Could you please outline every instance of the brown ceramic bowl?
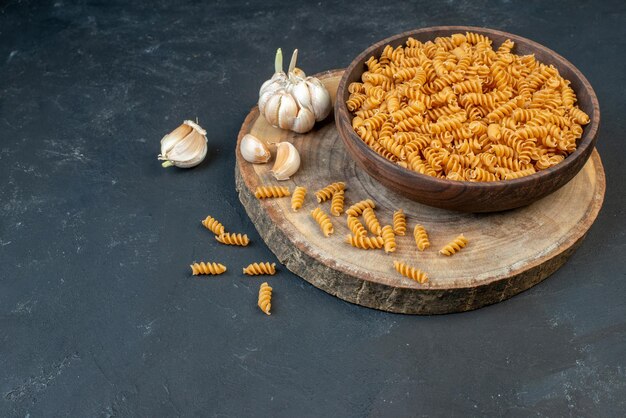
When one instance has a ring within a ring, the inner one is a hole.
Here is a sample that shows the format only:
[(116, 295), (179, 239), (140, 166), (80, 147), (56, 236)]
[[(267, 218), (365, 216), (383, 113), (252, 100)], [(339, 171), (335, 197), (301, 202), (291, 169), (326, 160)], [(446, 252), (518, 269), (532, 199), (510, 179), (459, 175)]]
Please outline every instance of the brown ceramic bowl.
[[(439, 26), (410, 31), (385, 39), (369, 47), (354, 59), (343, 75), (338, 87), (335, 114), (337, 128), (348, 152), (361, 168), (375, 179), (390, 189), (426, 205), (467, 212), (494, 212), (525, 206), (559, 189), (575, 176), (583, 167), (594, 148), (600, 120), (599, 104), (593, 88), (580, 71), (568, 61), (553, 51), (535, 42), (519, 36), (491, 29), (461, 26)], [(578, 141), (577, 149), (559, 164), (531, 175), (517, 179), (492, 182), (455, 181), (423, 175), (401, 167), (380, 156), (367, 146), (352, 129), (351, 122), (353, 115), (349, 112), (345, 103), (349, 96), (347, 87), (351, 82), (359, 81), (366, 68), (364, 63), (372, 55), (379, 56), (385, 46), (389, 44), (395, 47), (404, 43), (409, 36), (424, 42), (435, 38), (467, 31), (488, 35), (497, 46), (507, 39), (513, 40), (516, 45), (513, 52), (519, 55), (532, 54), (542, 63), (554, 65), (565, 79), (569, 80), (578, 100), (577, 105), (590, 116), (591, 122), (584, 127), (583, 135)]]

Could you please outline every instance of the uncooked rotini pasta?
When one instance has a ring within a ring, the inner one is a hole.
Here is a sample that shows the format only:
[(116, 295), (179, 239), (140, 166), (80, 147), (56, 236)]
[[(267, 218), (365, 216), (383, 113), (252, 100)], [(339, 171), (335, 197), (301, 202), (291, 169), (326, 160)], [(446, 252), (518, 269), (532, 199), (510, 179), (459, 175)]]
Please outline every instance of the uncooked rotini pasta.
[(394, 267), (398, 273), (421, 284), (428, 282), (428, 277), (426, 273), (417, 268), (408, 265), (408, 264), (396, 260), (394, 263)]
[(400, 236), (404, 236), (406, 232), (406, 217), (402, 209), (399, 209), (393, 213), (393, 230), (396, 235)]
[(454, 240), (449, 243), (440, 250), (440, 254), (447, 256), (450, 256), (461, 250), (463, 248), (468, 244), (468, 240), (467, 240), (462, 233), (461, 235), (457, 236)]
[(458, 181), (497, 181), (523, 177), (558, 164), (574, 151), (590, 119), (576, 104), (577, 99), (570, 82), (562, 77), (556, 68), (537, 61), (533, 55), (514, 55), (515, 43), (507, 39), (498, 47), (492, 46), (492, 41), (484, 35), (468, 32), (423, 42), (409, 38), (404, 46), (385, 47), (380, 56), (368, 58), (360, 81), (351, 83), (347, 103), (349, 111), (355, 113), (352, 126), (357, 135), (377, 154), (407, 169), (426, 175)]
[(210, 216), (208, 216), (203, 220), (201, 221), (202, 225), (206, 228), (212, 231), (215, 235), (219, 235), (224, 233), (224, 226), (218, 221), (214, 218)]
[(365, 208), (375, 208), (375, 204), (373, 200), (369, 199), (367, 199), (356, 203), (347, 209), (346, 212), (347, 215), (356, 217), (360, 216)]
[(201, 262), (199, 263), (194, 263), (190, 265), (193, 275), (219, 275), (225, 272), (228, 269), (223, 264), (212, 262)]
[(395, 235), (393, 229), (391, 225), (385, 225), (381, 231), (381, 235), (383, 239), (384, 243), (384, 250), (386, 253), (395, 252), (397, 247), (395, 239)]
[(332, 197), (330, 211), (332, 215), (336, 216), (340, 216), (343, 212), (344, 208), (344, 204), (345, 194), (344, 190), (340, 190), (335, 192)]
[(260, 186), (256, 188), (255, 195), (257, 199), (274, 198), (278, 198), (283, 197), (290, 196), (290, 192), (288, 187), (278, 186)]
[(367, 232), (365, 228), (358, 218), (353, 216), (348, 215), (347, 218), (347, 225), (353, 235), (358, 236), (366, 236)]
[(306, 187), (299, 186), (295, 188), (291, 198), (291, 204), (292, 210), (296, 211), (302, 208), (307, 191)]
[(277, 264), (273, 263), (266, 262), (256, 263), (256, 262), (248, 265), (247, 267), (243, 268), (243, 273), (247, 275), (274, 275), (276, 272), (275, 265)]
[(423, 251), (430, 247), (430, 243), (429, 238), (427, 232), (423, 226), (417, 223), (414, 229), (414, 238), (419, 251)]
[(381, 226), (373, 210), (370, 206), (364, 209), (362, 214), (366, 225), (369, 230), (375, 235), (381, 235)]
[(324, 235), (328, 238), (334, 231), (334, 229), (331, 221), (328, 215), (319, 207), (317, 207), (310, 213), (313, 218), (318, 224)]
[(361, 236), (347, 235), (346, 240), (347, 243), (356, 248), (365, 249), (378, 249), (383, 248), (384, 244), (384, 239), (380, 236), (374, 236), (370, 237), (366, 236)]
[(265, 282), (260, 285), (258, 297), (258, 306), (265, 314), (270, 315), (272, 294), (273, 292), (273, 288), (269, 286), (267, 282)]
[(331, 198), (335, 192), (340, 191), (345, 189), (345, 182), (336, 182), (331, 184), (330, 184), (323, 188), (317, 191), (315, 194), (318, 202), (321, 203)]
[(224, 233), (216, 236), (216, 240), (222, 244), (240, 246), (247, 246), (249, 243), (249, 239), (246, 234), (236, 233)]

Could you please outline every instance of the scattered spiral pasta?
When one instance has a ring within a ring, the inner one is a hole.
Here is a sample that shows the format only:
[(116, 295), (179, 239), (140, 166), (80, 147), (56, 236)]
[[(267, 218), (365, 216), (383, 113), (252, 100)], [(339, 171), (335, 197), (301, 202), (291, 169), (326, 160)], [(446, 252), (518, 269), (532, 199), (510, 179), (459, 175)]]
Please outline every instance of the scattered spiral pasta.
[(307, 191), (306, 187), (299, 186), (295, 188), (291, 198), (291, 204), (292, 210), (296, 211), (302, 208)]
[(256, 188), (255, 195), (256, 199), (274, 198), (278, 198), (283, 197), (290, 196), (290, 192), (288, 187), (276, 186), (260, 186)]
[(419, 251), (423, 251), (430, 247), (430, 243), (429, 238), (427, 232), (423, 226), (419, 224), (417, 224), (414, 229), (414, 238)]
[(400, 236), (404, 236), (406, 232), (406, 217), (402, 209), (399, 209), (393, 213), (393, 230), (396, 235)]
[(321, 203), (331, 198), (335, 192), (340, 191), (345, 189), (345, 182), (336, 182), (331, 184), (330, 184), (323, 188), (317, 191), (315, 194), (318, 202)]
[(461, 235), (457, 236), (454, 240), (449, 243), (440, 250), (440, 254), (447, 256), (450, 256), (461, 250), (463, 248), (468, 244), (468, 240), (467, 240), (462, 233)]
[(347, 218), (347, 225), (353, 235), (358, 236), (363, 236), (367, 235), (367, 232), (365, 228), (358, 218), (353, 216), (348, 215)]
[(386, 224), (381, 231), (381, 235), (383, 239), (384, 243), (384, 249), (385, 253), (395, 252), (397, 247), (395, 239), (395, 235), (392, 226)]
[(271, 303), (273, 288), (269, 286), (267, 282), (265, 282), (260, 285), (258, 297), (258, 306), (265, 314), (270, 315)]
[(331, 221), (328, 215), (319, 207), (317, 207), (310, 213), (313, 218), (318, 224), (324, 235), (328, 238), (334, 231), (334, 229)]
[(198, 263), (194, 263), (190, 265), (192, 271), (192, 275), (219, 275), (223, 273), (227, 270), (226, 266), (219, 263), (211, 262), (208, 263), (202, 262)]
[(369, 199), (367, 199), (356, 203), (347, 209), (346, 212), (347, 215), (356, 217), (360, 216), (365, 208), (375, 208), (375, 204), (373, 200)]
[(422, 284), (426, 283), (428, 281), (428, 277), (426, 273), (420, 270), (405, 263), (396, 260), (394, 263), (394, 267), (398, 273), (419, 283)]
[(202, 225), (206, 228), (212, 231), (215, 235), (219, 235), (224, 233), (224, 226), (218, 221), (214, 218), (210, 216), (208, 216), (203, 220), (201, 221)]
[(369, 236), (361, 236), (347, 235), (346, 240), (347, 243), (356, 248), (363, 249), (378, 249), (383, 248), (384, 244), (383, 238), (379, 236), (367, 237)]
[(344, 190), (334, 192), (332, 197), (330, 211), (333, 216), (339, 216), (343, 213), (344, 209), (344, 204), (345, 194)]
[(276, 264), (267, 262), (260, 263), (253, 263), (248, 265), (247, 267), (243, 268), (243, 273), (247, 275), (273, 275), (277, 272), (275, 268)]
[(224, 233), (215, 237), (217, 241), (223, 244), (229, 245), (242, 246), (247, 246), (249, 243), (249, 239), (246, 234), (236, 233)]
[(364, 209), (362, 214), (366, 225), (369, 230), (375, 235), (381, 235), (381, 226), (373, 210), (370, 206)]
[(576, 104), (576, 94), (555, 67), (543, 64), (530, 55), (519, 56), (512, 53), (515, 43), (508, 39), (495, 50), (487, 36), (469, 32), (422, 42), (411, 38), (398, 47), (386, 46), (378, 57), (371, 56), (365, 63), (367, 68), (360, 81), (349, 84), (348, 110), (354, 114), (352, 126), (357, 135), (377, 154), (405, 168), (422, 174), (458, 181), (497, 181), (523, 177), (558, 164), (576, 149), (577, 143), (590, 119)]

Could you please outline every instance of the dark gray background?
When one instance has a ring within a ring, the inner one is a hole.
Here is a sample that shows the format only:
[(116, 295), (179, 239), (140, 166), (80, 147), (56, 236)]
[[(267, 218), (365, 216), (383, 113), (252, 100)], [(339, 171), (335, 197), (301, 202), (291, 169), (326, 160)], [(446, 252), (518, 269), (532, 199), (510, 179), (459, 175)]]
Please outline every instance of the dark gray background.
[[(624, 180), (626, 2), (614, 2), (360, 1), (359, 6), (342, 3), (294, 0), (289, 2), (111, 1), (75, 1), (1, 2), (0, 17), (0, 416), (440, 416), (619, 416), (626, 407), (626, 314)], [(346, 66), (360, 51), (377, 40), (405, 30), (439, 24), (488, 26), (532, 38), (570, 59), (594, 85), (601, 104), (602, 122), (598, 145), (608, 177), (605, 205), (583, 244), (566, 265), (545, 282), (511, 300), (470, 313), (428, 317), (394, 315), (352, 305), (325, 294), (285, 270), (270, 280), (275, 288), (273, 315), (268, 318), (256, 308), (257, 288), (263, 279), (242, 277), (238, 270), (250, 261), (274, 260), (241, 207), (234, 188), (234, 144), (242, 120), (256, 101), (259, 84), (271, 75), (274, 50), (300, 48), (301, 66), (309, 73)], [(200, 167), (190, 170), (162, 169), (156, 159), (160, 138), (185, 119), (197, 117), (208, 132), (210, 155)], [(252, 238), (252, 245), (241, 250), (219, 246), (198, 221), (209, 213)], [(188, 263), (203, 259), (221, 260), (231, 270), (219, 279), (197, 280), (189, 277)]]

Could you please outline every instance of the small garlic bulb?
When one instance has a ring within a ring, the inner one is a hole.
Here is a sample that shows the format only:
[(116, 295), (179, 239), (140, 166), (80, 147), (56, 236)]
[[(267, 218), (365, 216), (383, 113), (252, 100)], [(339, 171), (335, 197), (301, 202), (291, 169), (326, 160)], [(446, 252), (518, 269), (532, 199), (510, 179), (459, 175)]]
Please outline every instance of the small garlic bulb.
[(273, 167), (271, 171), (274, 176), (277, 180), (287, 180), (291, 176), (296, 173), (300, 165), (300, 157), (299, 153), (293, 144), (286, 142), (281, 142), (276, 144), (277, 148), (276, 159)]
[(293, 53), (287, 75), (283, 72), (282, 51), (278, 49), (275, 61), (275, 74), (261, 86), (258, 104), (260, 112), (272, 126), (288, 129), (298, 133), (305, 133), (312, 129), (316, 121), (320, 121), (327, 117), (332, 108), (330, 95), (322, 83), (316, 77), (307, 77), (303, 71), (295, 67), (297, 59), (297, 48)]
[(164, 161), (161, 165), (166, 168), (172, 166), (187, 168), (195, 166), (204, 160), (207, 153), (207, 144), (206, 131), (197, 124), (189, 120), (185, 120), (181, 125), (169, 134), (164, 136), (161, 140), (161, 153), (157, 158)]
[(243, 157), (246, 161), (257, 164), (262, 163), (266, 163), (270, 159), (271, 155), (270, 151), (266, 145), (262, 141), (256, 137), (250, 134), (246, 134), (242, 139), (240, 145), (240, 150)]

